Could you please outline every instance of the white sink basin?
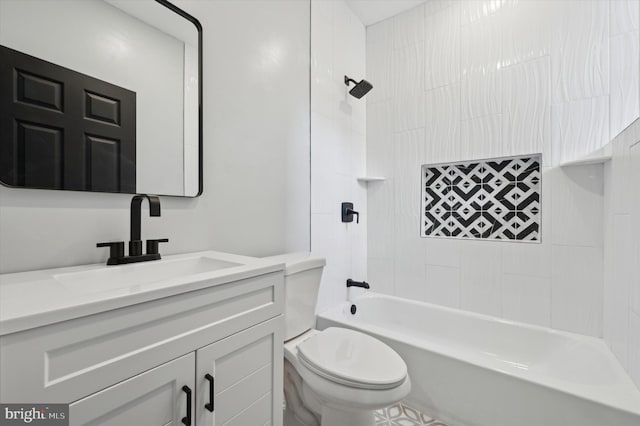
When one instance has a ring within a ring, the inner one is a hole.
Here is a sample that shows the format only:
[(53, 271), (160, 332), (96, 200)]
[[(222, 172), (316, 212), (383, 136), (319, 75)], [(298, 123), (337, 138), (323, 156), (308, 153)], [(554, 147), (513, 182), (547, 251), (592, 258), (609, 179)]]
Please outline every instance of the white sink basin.
[(128, 288), (134, 288), (149, 285), (153, 285), (173, 279), (202, 273), (206, 273), (243, 265), (241, 264), (208, 257), (193, 257), (187, 258), (153, 261), (123, 265), (111, 266), (87, 271), (66, 273), (54, 275), (53, 278), (69, 290), (82, 293), (93, 293)]

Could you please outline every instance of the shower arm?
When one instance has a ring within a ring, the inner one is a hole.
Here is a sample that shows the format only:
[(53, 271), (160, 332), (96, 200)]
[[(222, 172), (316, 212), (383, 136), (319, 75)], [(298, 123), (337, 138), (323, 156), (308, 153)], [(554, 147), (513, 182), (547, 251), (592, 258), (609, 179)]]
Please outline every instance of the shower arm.
[(345, 85), (349, 86), (349, 83), (353, 83), (357, 85), (358, 83), (358, 82), (352, 79), (345, 75), (344, 77), (344, 81)]

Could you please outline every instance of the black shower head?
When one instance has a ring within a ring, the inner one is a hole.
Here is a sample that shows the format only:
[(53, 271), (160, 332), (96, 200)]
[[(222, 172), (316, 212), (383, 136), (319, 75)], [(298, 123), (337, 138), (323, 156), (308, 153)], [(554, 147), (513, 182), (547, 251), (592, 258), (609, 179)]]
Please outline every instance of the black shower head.
[(358, 99), (360, 99), (364, 96), (373, 88), (372, 84), (363, 79), (359, 83), (345, 75), (344, 79), (345, 85), (348, 86), (351, 81), (356, 85), (348, 92), (353, 96)]

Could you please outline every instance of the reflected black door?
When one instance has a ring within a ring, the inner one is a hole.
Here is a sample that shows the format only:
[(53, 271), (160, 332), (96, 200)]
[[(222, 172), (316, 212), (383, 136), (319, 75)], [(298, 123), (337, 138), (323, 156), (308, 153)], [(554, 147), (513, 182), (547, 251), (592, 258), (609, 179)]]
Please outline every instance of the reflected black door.
[(136, 193), (136, 93), (131, 91), (5, 47), (0, 45), (0, 180), (6, 184), (20, 187)]

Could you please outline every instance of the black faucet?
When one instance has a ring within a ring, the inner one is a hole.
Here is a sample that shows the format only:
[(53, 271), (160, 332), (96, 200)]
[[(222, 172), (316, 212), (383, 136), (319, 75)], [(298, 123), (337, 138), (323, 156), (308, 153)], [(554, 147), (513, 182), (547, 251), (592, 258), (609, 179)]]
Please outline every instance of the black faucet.
[(360, 287), (365, 289), (369, 289), (370, 287), (368, 283), (364, 281), (361, 282), (355, 281), (351, 279), (347, 279), (346, 282), (346, 284), (347, 288), (352, 287)]
[(116, 242), (97, 243), (97, 247), (110, 247), (110, 256), (106, 265), (125, 264), (146, 261), (157, 260), (161, 258), (158, 249), (159, 243), (168, 242), (169, 240), (165, 238), (161, 239), (151, 239), (146, 241), (146, 255), (142, 251), (141, 228), (141, 206), (145, 197), (149, 202), (151, 217), (159, 217), (161, 214), (160, 200), (158, 196), (142, 194), (133, 196), (131, 203), (130, 226), (129, 257), (124, 255), (124, 242), (120, 241)]
[(144, 199), (146, 198), (149, 203), (150, 217), (159, 217), (161, 214), (160, 200), (157, 196), (141, 194), (143, 195), (135, 195), (131, 200), (130, 223), (130, 230), (129, 253), (130, 256), (137, 256), (142, 255), (141, 226), (141, 206)]
[(359, 212), (354, 210), (353, 209), (354, 205), (350, 202), (343, 202), (341, 205), (341, 221), (344, 223), (352, 223), (354, 214), (356, 217), (356, 223), (360, 224), (359, 223)]

